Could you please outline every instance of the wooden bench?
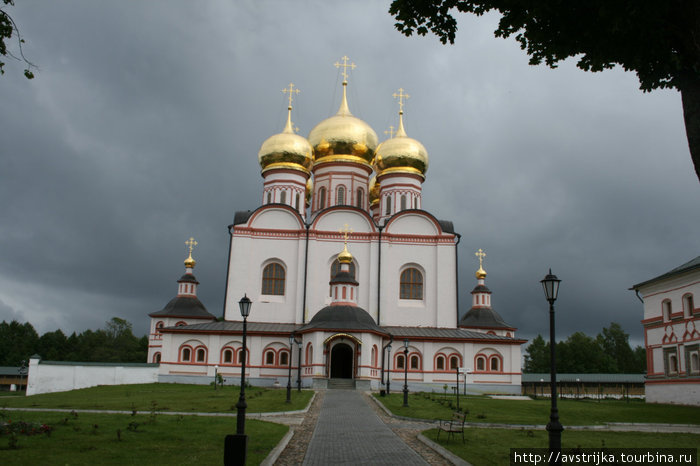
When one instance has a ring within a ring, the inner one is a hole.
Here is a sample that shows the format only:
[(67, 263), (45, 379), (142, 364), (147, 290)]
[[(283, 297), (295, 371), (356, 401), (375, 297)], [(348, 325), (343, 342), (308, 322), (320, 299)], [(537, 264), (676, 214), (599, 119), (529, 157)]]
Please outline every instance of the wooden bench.
[(464, 427), (466, 419), (466, 413), (454, 412), (453, 416), (451, 420), (439, 420), (438, 433), (437, 438), (439, 441), (440, 433), (441, 431), (447, 432), (448, 437), (447, 442), (449, 443), (450, 438), (457, 433), (461, 433), (463, 442), (464, 444)]

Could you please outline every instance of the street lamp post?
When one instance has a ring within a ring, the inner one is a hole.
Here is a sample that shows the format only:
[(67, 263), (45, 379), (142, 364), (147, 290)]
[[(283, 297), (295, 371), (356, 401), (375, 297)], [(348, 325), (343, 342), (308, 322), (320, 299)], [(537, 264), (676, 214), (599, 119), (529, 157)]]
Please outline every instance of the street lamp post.
[(235, 435), (227, 435), (225, 441), (224, 462), (225, 466), (234, 465), (245, 465), (247, 453), (247, 437), (245, 434), (245, 414), (247, 406), (245, 398), (245, 374), (247, 355), (246, 341), (247, 333), (247, 318), (249, 315), (252, 301), (245, 295), (239, 302), (240, 313), (243, 318), (242, 352), (241, 371), (241, 383), (239, 399), (236, 405), (237, 411), (237, 429)]
[(392, 363), (391, 358), (391, 344), (390, 342), (387, 346), (388, 355), (387, 359), (388, 359), (386, 375), (387, 377), (387, 395), (391, 394), (390, 393), (391, 367)]
[(289, 345), (290, 351), (289, 349), (288, 366), (288, 379), (286, 395), (286, 403), (291, 403), (291, 374), (292, 358), (293, 344), (295, 340), (292, 332), (289, 337)]
[(215, 365), (214, 370), (215, 368), (214, 377), (214, 388), (215, 392), (217, 390), (218, 378), (218, 365)]
[(408, 359), (408, 350), (409, 340), (404, 338), (404, 366), (405, 378), (403, 390), (403, 407), (408, 407), (408, 388), (407, 381)]
[(455, 367), (456, 373), (456, 393), (457, 411), (461, 410), (460, 409), (459, 398), (459, 367)]
[(297, 380), (297, 391), (300, 392), (301, 390), (301, 372), (302, 350), (302, 341), (301, 339), (299, 340), (295, 340), (297, 344), (298, 348), (298, 359)]
[(556, 343), (555, 336), (555, 324), (554, 303), (557, 298), (560, 280), (550, 271), (541, 282), (549, 305), (550, 327), (550, 381), (551, 403), (550, 420), (546, 428), (549, 433), (549, 439), (550, 465), (561, 465), (561, 435), (563, 427), (559, 420), (557, 404), (556, 369), (555, 350)]

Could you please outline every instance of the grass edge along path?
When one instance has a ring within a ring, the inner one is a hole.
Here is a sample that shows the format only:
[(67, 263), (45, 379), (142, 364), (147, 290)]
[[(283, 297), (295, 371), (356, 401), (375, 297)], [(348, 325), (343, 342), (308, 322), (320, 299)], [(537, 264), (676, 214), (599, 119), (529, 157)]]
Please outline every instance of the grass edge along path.
[[(439, 442), (437, 438), (437, 429), (432, 429), (422, 432), (424, 436), (457, 456), (474, 465), (485, 466), (510, 464), (510, 448), (548, 448), (548, 432), (541, 430), (518, 429), (520, 430), (467, 428), (465, 432), (465, 440), (463, 444), (460, 436), (455, 436), (447, 443), (445, 432), (441, 433)], [(629, 432), (589, 431), (569, 431), (565, 430), (562, 435), (562, 447), (566, 449), (571, 448), (638, 448), (642, 449), (673, 448), (697, 448), (700, 443), (700, 434), (668, 434)]]
[[(558, 402), (560, 418), (565, 425), (604, 425), (608, 423), (640, 423), (700, 425), (700, 407), (660, 404), (648, 404), (642, 401), (603, 400), (599, 402), (594, 400), (571, 400), (565, 399)], [(469, 410), (467, 421), (471, 423), (527, 425), (545, 425), (549, 420), (550, 400), (513, 400), (493, 399), (487, 396), (460, 396), (460, 408)], [(433, 421), (437, 419), (450, 419), (456, 407), (456, 397), (434, 393), (409, 393), (409, 407), (403, 407), (403, 393), (393, 393), (384, 397), (373, 392), (374, 397), (394, 415), (403, 417)]]
[[(65, 392), (50, 393), (23, 397), (8, 397), (0, 398), (0, 408), (57, 408), (73, 410), (106, 410), (146, 412), (157, 411), (162, 413), (169, 412), (235, 413), (240, 390), (237, 386), (227, 385), (214, 390), (213, 386), (163, 383), (129, 385), (99, 386)], [(290, 403), (286, 403), (286, 390), (255, 387), (246, 387), (247, 412), (253, 413), (296, 411), (306, 409), (314, 393), (312, 390), (293, 391)]]
[[(162, 416), (150, 414), (137, 414), (133, 415), (113, 414), (0, 411), (0, 464), (7, 465), (44, 464), (68, 464), (75, 465), (112, 464), (116, 465), (129, 464), (219, 464), (223, 461), (224, 435), (235, 433), (235, 421), (227, 417), (177, 416)], [(260, 464), (289, 430), (289, 426), (251, 419), (246, 421), (246, 433), (249, 437), (248, 454), (248, 464)], [(50, 434), (40, 433), (33, 435), (17, 432), (13, 435), (9, 432), (8, 425), (21, 425), (21, 421), (38, 426), (43, 424), (50, 426)]]

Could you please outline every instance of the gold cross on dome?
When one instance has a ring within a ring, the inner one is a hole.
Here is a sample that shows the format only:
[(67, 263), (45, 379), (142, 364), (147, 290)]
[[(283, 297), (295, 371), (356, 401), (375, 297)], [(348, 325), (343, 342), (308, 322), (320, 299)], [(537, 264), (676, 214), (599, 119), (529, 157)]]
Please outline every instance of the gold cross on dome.
[(384, 134), (388, 134), (390, 138), (393, 138), (394, 132), (394, 127), (395, 126), (391, 125), (389, 126), (389, 130), (385, 130), (384, 133)]
[(290, 82), (289, 86), (281, 91), (285, 94), (289, 93), (288, 99), (289, 101), (288, 105), (290, 109), (292, 107), (293, 95), (296, 94), (300, 93), (300, 91), (298, 88), (294, 89), (294, 84)]
[(482, 268), (483, 263), (483, 259), (486, 255), (486, 253), (480, 248), (475, 254), (479, 259), (480, 269)]
[(347, 68), (353, 69), (357, 66), (353, 63), (348, 64), (349, 57), (348, 59), (347, 55), (342, 57), (343, 62), (342, 64), (338, 62), (334, 64), (336, 68), (340, 68), (342, 65), (343, 69), (343, 70), (342, 74), (344, 78), (344, 81), (347, 82), (348, 75), (347, 72)]
[(344, 223), (344, 229), (340, 229), (339, 232), (342, 234), (344, 234), (344, 238), (345, 244), (347, 247), (348, 234), (353, 232), (353, 230), (348, 227), (350, 226), (346, 223), (345, 225)]
[(394, 98), (398, 98), (399, 100), (400, 113), (403, 113), (404, 99), (406, 99), (410, 98), (410, 95), (406, 94), (404, 94), (404, 90), (403, 88), (399, 88), (398, 93), (399, 94), (395, 93), (393, 95)]
[(192, 236), (188, 241), (185, 242), (185, 244), (189, 247), (189, 251), (190, 257), (192, 252), (194, 246), (195, 246), (198, 244), (194, 239)]

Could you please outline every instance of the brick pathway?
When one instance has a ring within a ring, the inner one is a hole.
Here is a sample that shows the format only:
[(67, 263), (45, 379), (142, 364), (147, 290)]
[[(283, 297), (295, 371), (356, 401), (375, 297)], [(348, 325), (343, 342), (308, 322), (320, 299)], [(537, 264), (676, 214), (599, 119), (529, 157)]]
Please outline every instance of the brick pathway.
[(367, 403), (360, 392), (352, 390), (328, 390), (325, 394), (316, 425), (304, 459), (304, 465), (386, 465), (428, 465), (426, 461), (403, 441), (384, 423)]

